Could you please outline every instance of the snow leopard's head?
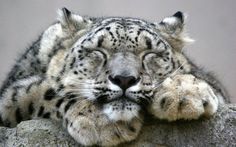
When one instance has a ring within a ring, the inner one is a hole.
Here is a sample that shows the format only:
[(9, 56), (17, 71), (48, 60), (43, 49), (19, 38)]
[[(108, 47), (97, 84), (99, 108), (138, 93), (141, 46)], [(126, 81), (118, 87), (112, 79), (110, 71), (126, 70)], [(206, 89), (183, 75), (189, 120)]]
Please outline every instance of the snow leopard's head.
[(64, 32), (69, 34), (73, 41), (73, 45), (69, 47), (65, 59), (66, 63), (62, 71), (63, 83), (69, 92), (78, 95), (78, 97), (84, 97), (94, 102), (95, 105), (101, 106), (102, 112), (108, 116), (111, 120), (116, 121), (120, 120), (127, 121), (139, 116), (139, 112), (145, 109), (152, 102), (152, 98), (156, 88), (162, 81), (175, 72), (184, 72), (188, 71), (190, 67), (186, 62), (186, 58), (180, 53), (185, 43), (191, 41), (183, 32), (184, 22), (184, 16), (180, 11), (171, 16), (164, 19), (159, 23), (151, 23), (140, 19), (119, 17), (97, 18), (89, 18), (80, 16), (69, 11), (64, 8), (59, 13), (60, 15), (59, 20)]

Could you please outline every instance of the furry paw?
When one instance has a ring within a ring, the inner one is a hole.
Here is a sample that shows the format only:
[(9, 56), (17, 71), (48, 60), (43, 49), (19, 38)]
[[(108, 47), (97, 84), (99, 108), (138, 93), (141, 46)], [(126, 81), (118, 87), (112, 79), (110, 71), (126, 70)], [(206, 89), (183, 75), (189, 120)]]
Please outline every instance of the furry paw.
[(135, 118), (133, 119), (129, 122), (121, 122), (123, 121), (115, 122), (111, 122), (106, 115), (103, 114), (102, 111), (90, 102), (86, 100), (80, 102), (74, 107), (70, 110), (68, 112), (65, 117), (65, 121), (67, 121), (65, 124), (70, 135), (80, 144), (88, 146), (93, 145), (108, 146), (112, 146), (117, 145), (121, 143), (130, 141), (135, 139), (137, 136), (140, 130), (142, 125), (142, 121), (141, 118)]
[(94, 145), (98, 143), (99, 141), (99, 134), (96, 129), (96, 128), (92, 122), (88, 119), (84, 117), (83, 118), (79, 118), (70, 123), (67, 127), (68, 132), (77, 142), (87, 146), (88, 145)]
[(196, 78), (192, 75), (177, 75), (172, 78), (167, 78), (157, 90), (154, 96), (153, 102), (150, 108), (150, 112), (157, 117), (161, 119), (167, 119), (168, 121), (172, 121), (180, 119), (184, 119), (188, 120), (192, 119), (196, 119), (203, 115), (209, 116), (214, 114), (217, 110), (218, 104), (218, 100), (211, 87), (205, 82)]

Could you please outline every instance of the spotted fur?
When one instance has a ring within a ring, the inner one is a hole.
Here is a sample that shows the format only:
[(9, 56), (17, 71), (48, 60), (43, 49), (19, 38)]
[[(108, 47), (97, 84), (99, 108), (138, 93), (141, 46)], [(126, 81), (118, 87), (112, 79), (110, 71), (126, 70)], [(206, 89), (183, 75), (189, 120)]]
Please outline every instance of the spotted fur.
[(58, 22), (50, 26), (39, 38), (20, 58), (9, 74), (0, 91), (0, 124), (11, 127), (24, 120), (31, 119), (39, 117), (52, 119), (61, 122), (75, 140), (84, 145), (100, 145), (104, 146), (115, 145), (133, 140), (137, 137), (142, 126), (143, 120), (147, 113), (152, 114), (158, 118), (173, 121), (179, 119), (196, 119), (203, 115), (212, 115), (216, 112), (218, 105), (225, 102), (225, 93), (222, 87), (214, 78), (207, 73), (205, 73), (190, 61), (182, 52), (182, 50), (185, 44), (192, 41), (186, 34), (184, 30), (184, 15), (180, 12), (175, 13), (173, 16), (167, 17), (159, 23), (151, 23), (142, 19), (119, 17), (97, 18), (82, 17), (64, 8), (59, 11)]

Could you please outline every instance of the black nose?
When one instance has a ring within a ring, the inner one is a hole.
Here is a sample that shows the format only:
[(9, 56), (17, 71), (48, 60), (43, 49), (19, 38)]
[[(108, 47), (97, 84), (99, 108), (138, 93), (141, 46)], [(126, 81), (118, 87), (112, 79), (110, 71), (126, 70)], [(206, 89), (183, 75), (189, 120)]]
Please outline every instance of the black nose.
[(132, 76), (124, 77), (126, 76), (115, 76), (114, 78), (111, 76), (108, 77), (111, 82), (116, 85), (117, 85), (124, 90), (125, 90), (130, 87), (138, 83), (140, 79), (141, 78), (136, 78)]

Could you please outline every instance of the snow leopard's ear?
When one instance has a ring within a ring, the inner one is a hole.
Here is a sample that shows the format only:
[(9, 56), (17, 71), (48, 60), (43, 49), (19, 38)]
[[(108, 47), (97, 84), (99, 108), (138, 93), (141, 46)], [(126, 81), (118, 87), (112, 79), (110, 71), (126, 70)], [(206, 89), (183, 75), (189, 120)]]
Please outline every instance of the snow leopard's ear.
[(71, 32), (75, 32), (82, 29), (86, 28), (88, 25), (92, 23), (88, 18), (85, 18), (77, 14), (75, 14), (70, 11), (66, 8), (65, 7), (63, 8), (58, 10), (58, 19), (60, 23), (61, 23), (63, 28)]
[(173, 48), (179, 51), (181, 51), (185, 44), (188, 43), (192, 43), (194, 40), (189, 37), (185, 31), (185, 27), (184, 29), (185, 23), (186, 15), (179, 11), (174, 14), (174, 15), (164, 18), (161, 22), (157, 24), (157, 27), (160, 32), (162, 36), (164, 36)]

